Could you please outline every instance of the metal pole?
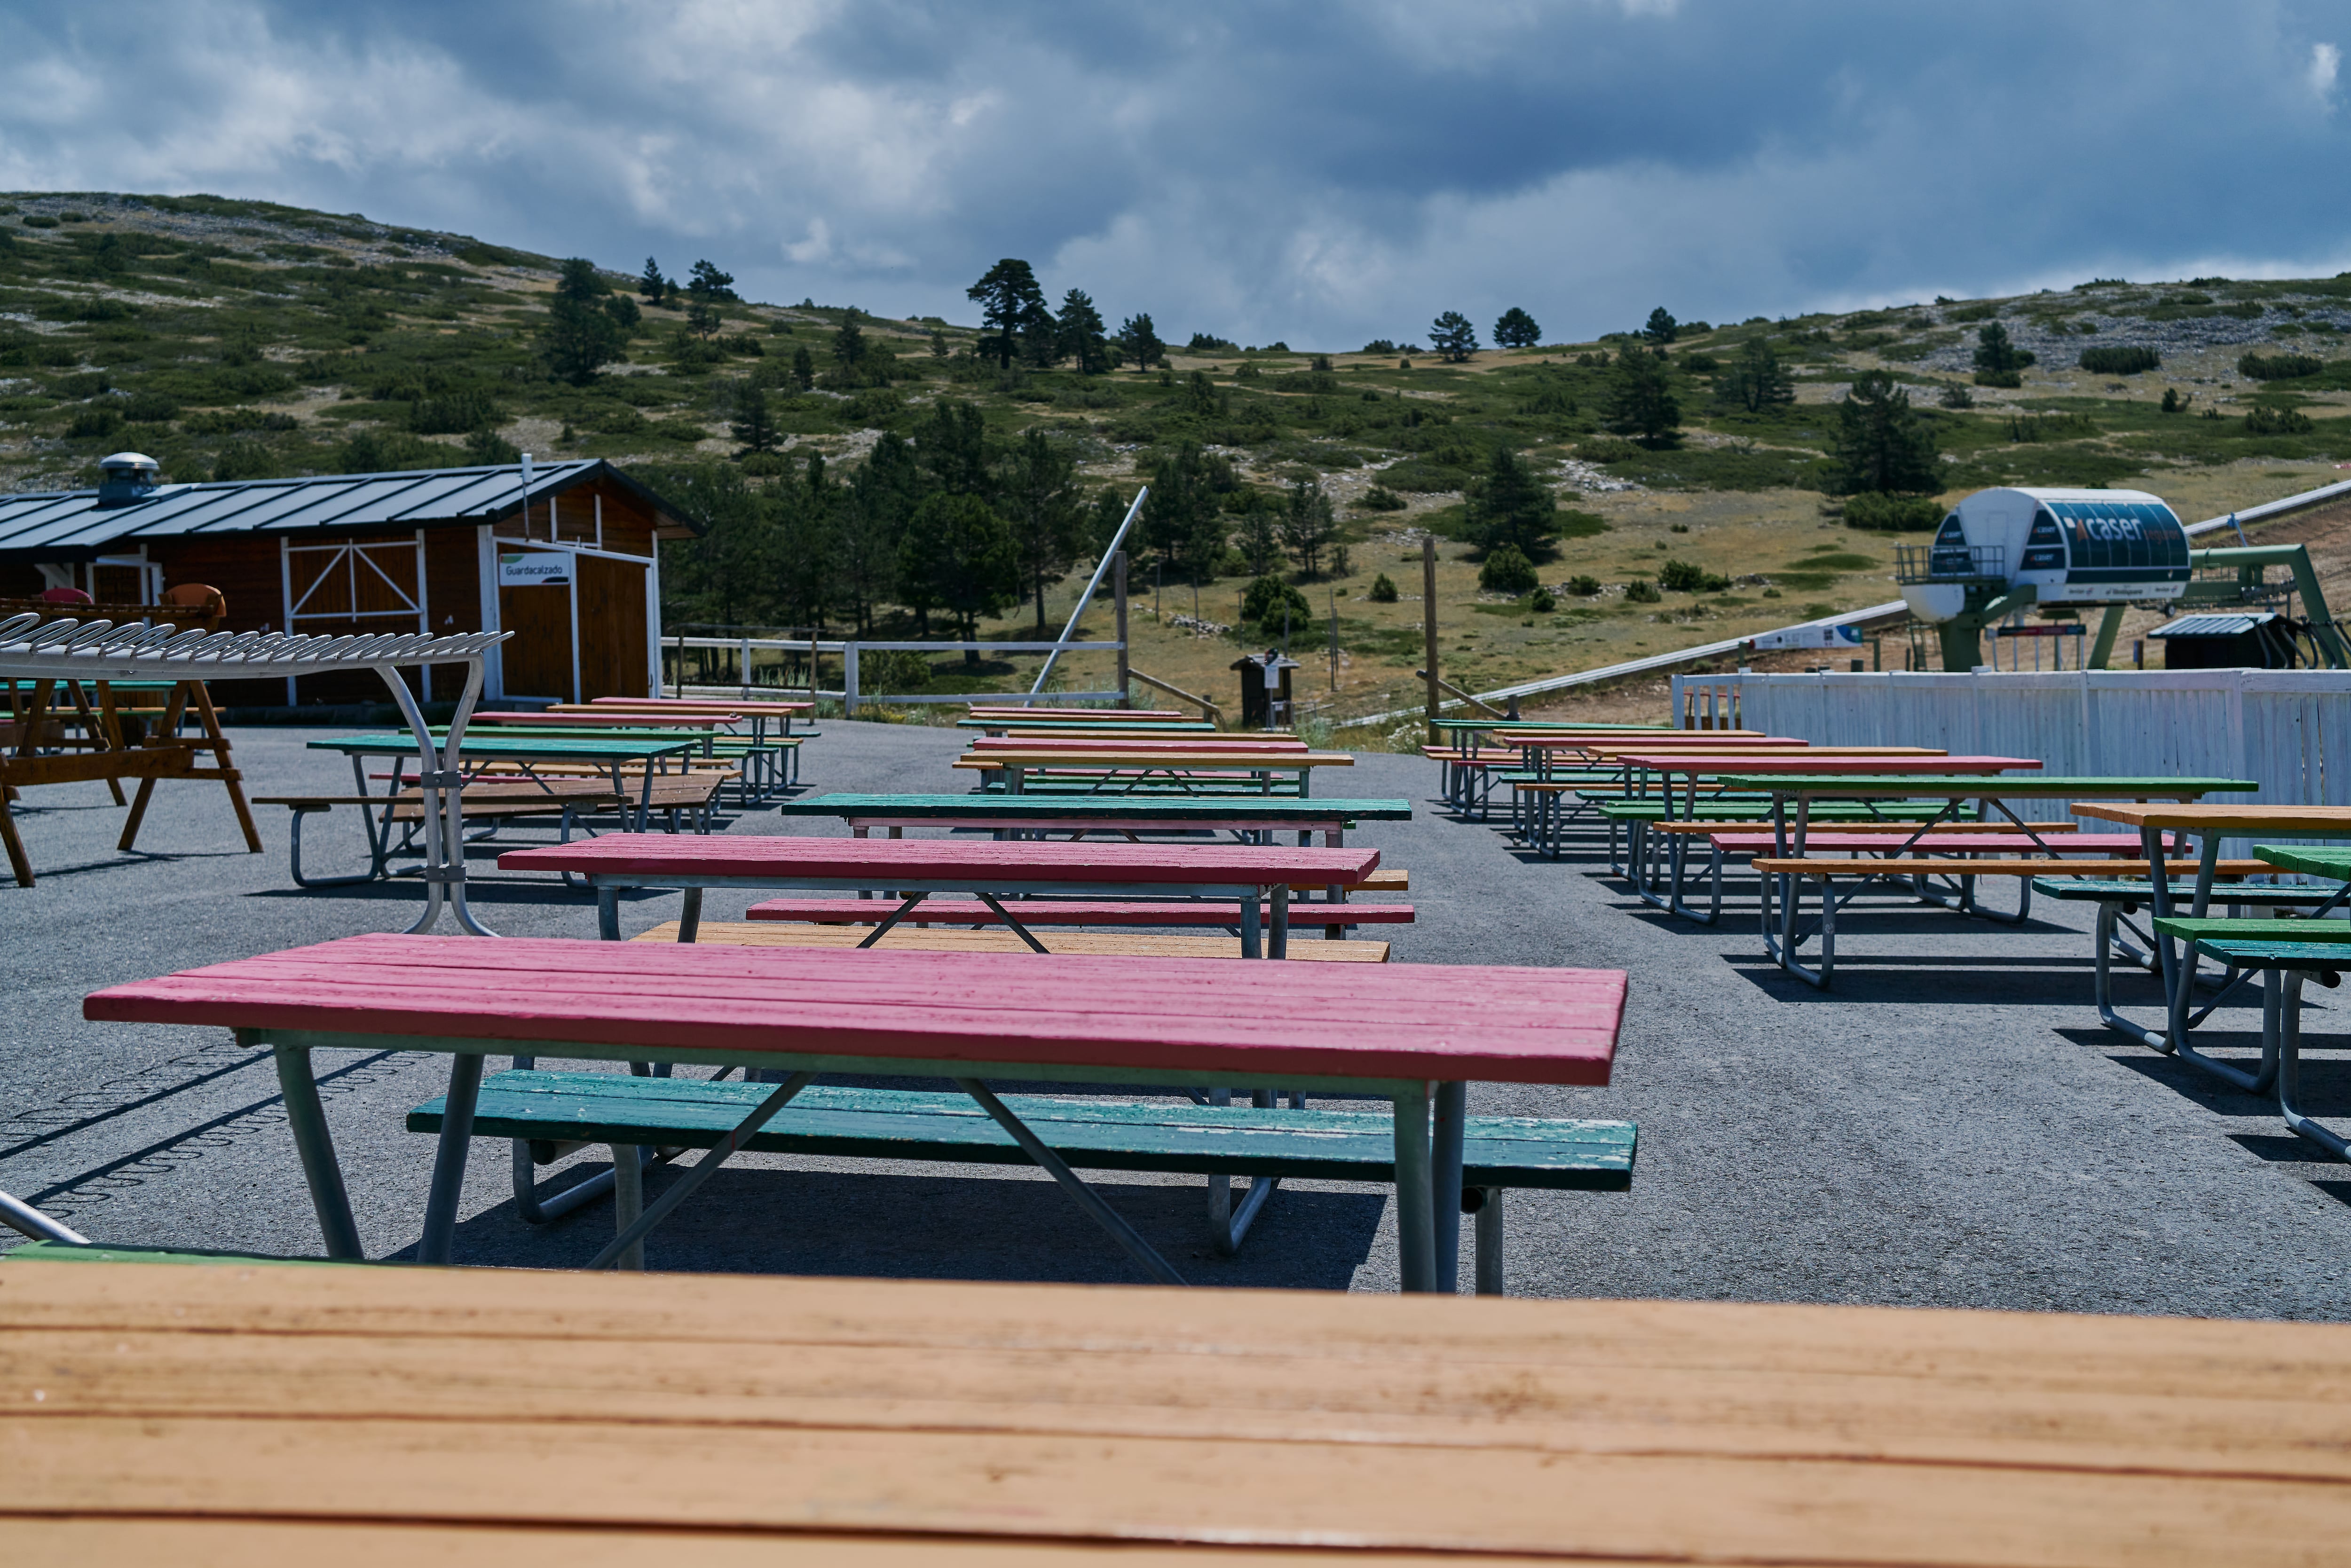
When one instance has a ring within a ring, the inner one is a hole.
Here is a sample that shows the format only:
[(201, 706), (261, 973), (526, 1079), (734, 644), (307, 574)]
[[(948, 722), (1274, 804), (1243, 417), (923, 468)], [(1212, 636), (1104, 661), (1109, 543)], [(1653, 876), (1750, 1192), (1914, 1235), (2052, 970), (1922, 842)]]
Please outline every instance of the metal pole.
[(1130, 661), (1128, 619), (1127, 558), (1123, 549), (1115, 553), (1113, 570), (1113, 590), (1115, 614), (1115, 635), (1117, 643), (1115, 685), (1119, 693), (1119, 706), (1131, 707), (1129, 670)]
[[(1140, 489), (1073, 608), (1072, 613), (1058, 643), (1065, 643), (1071, 640), (1090, 601), (1150, 493), (1147, 486)], [(1041, 690), (1060, 654), (1061, 649), (1057, 645), (1045, 661), (1024, 706), (1029, 706)]]
[(1331, 607), (1329, 662), (1331, 692), (1335, 693), (1337, 689), (1336, 675), (1338, 651), (1338, 637), (1335, 607), (1335, 588), (1329, 590)]
[(1437, 554), (1434, 535), (1425, 535), (1423, 539), (1424, 622), (1426, 696), (1428, 744), (1435, 746), (1439, 742), (1436, 723), (1439, 716), (1438, 634), (1437, 611)]

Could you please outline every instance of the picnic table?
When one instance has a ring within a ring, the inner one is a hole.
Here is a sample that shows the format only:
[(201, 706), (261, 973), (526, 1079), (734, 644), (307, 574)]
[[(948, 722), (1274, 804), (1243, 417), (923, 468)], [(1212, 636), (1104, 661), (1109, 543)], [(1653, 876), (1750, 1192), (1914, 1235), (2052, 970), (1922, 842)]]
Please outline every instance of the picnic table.
[(1312, 768), (1353, 765), (1351, 753), (1264, 748), (1202, 747), (1189, 750), (1175, 744), (1091, 748), (1071, 742), (1052, 741), (966, 755), (951, 765), (957, 769), (1001, 772), (1005, 793), (1026, 793), (1031, 771), (1081, 771), (1086, 792), (1098, 793), (1122, 781), (1128, 792), (1157, 777), (1179, 793), (1202, 793), (1237, 783), (1263, 795), (1274, 792), (1274, 774), (1291, 774), (1298, 796), (1308, 796)]
[(1180, 1275), (998, 1101), (987, 1081), (1071, 1081), (1301, 1090), (1384, 1097), (1390, 1102), (1403, 1289), (1450, 1287), (1447, 1239), (1458, 1233), (1466, 1085), (1471, 1081), (1601, 1086), (1609, 1079), (1626, 988), (1623, 972), (1543, 967), (1380, 966), (1251, 967), (1208, 959), (1065, 957), (1046, 965), (1022, 956), (619, 945), (556, 939), (469, 940), (367, 935), (109, 988), (85, 998), (89, 1020), (231, 1028), (242, 1044), (273, 1049), (290, 1123), (330, 1257), (359, 1258), (361, 1249), (310, 1063), (318, 1048), (432, 1051), (453, 1057), (418, 1260), (449, 1260), (486, 1052), (731, 1067), (789, 1074), (726, 1138), (618, 1236), (598, 1262), (615, 1261), (820, 1073), (946, 1076), (1012, 1135), (1155, 1279), (1180, 1283)]
[[(2199, 1052), (2187, 1041), (2190, 1030), (2214, 1009), (2241, 976), (2232, 973), (2220, 996), (2199, 1013), (2192, 1007), (2197, 964), (2193, 939), (2183, 955), (2174, 936), (2160, 928), (2180, 918), (2167, 860), (2168, 834), (2179, 833), (2199, 840), (2198, 866), (2187, 918), (2206, 920), (2215, 882), (2221, 870), (2219, 852), (2224, 838), (2248, 834), (2351, 838), (2351, 807), (2185, 803), (2195, 797), (2177, 796), (2179, 805), (2088, 800), (2074, 804), (2074, 814), (2118, 823), (2138, 830), (2149, 868), (2147, 901), (2158, 925), (2149, 936), (2166, 995), (2168, 1028), (2151, 1030), (2121, 1015), (2101, 994), (2102, 1023), (2141, 1043), (2180, 1059), (2243, 1089), (2266, 1087), (2265, 1079)], [(2247, 781), (2235, 781), (2210, 792), (2251, 791), (2258, 786)], [(2259, 858), (2283, 869), (2275, 850), (2263, 849)]]
[[(632, 792), (622, 774), (633, 763), (643, 770), (638, 787), (634, 827), (642, 832), (651, 810), (652, 779), (656, 768), (673, 760), (681, 762), (701, 744), (696, 739), (663, 733), (634, 737), (463, 735), (455, 744), (458, 755), (445, 765), (454, 769), (492, 761), (514, 764), (528, 777), (536, 766), (553, 762), (591, 765), (609, 778), (614, 793), (626, 800)], [(396, 734), (370, 734), (309, 741), (309, 748), (340, 752), (351, 759), (357, 796), (371, 796), (365, 765), (370, 758), (403, 757), (415, 749), (415, 741)], [(395, 773), (383, 794), (386, 812), (403, 779)], [(445, 737), (447, 732), (436, 727), (428, 733)]]
[(1067, 831), (1075, 839), (1095, 832), (1179, 831), (1208, 827), (1246, 834), (1297, 830), (1303, 844), (1310, 833), (1320, 831), (1327, 847), (1343, 847), (1346, 826), (1357, 821), (1410, 821), (1412, 808), (1407, 800), (1227, 797), (1059, 797), (1055, 796), (836, 793), (779, 803), (780, 815), (839, 818), (860, 838), (879, 826), (896, 837), (905, 827), (974, 828), (1004, 833)]
[(2322, 1562), (2343, 1533), (2351, 1465), (2334, 1438), (2351, 1368), (2351, 1331), (2328, 1323), (1646, 1301), (1446, 1301), (1370, 1294), (1198, 1292), (1040, 1284), (704, 1275), (648, 1280), (534, 1271), (298, 1266), (35, 1244), (0, 1262), (9, 1482), (0, 1524), (24, 1563), (619, 1564), (682, 1551), (716, 1568), (831, 1563), (855, 1568), (1334, 1568), (1340, 1564), (1862, 1563), (2102, 1568), (2257, 1568)]
[[(335, 637), (272, 632), (221, 632), (171, 625), (120, 625), (28, 612), (0, 621), (0, 682), (30, 681), (37, 694), (47, 694), (57, 682), (172, 680), (176, 690), (164, 728), (175, 733), (183, 697), (192, 690), (209, 707), (204, 682), (215, 678), (292, 678), (299, 674), (373, 671), (385, 681), (413, 735), (400, 748), (418, 756), (427, 850), (425, 912), (413, 930), (430, 930), (446, 905), (465, 930), (487, 935), (466, 905), (456, 760), (447, 744), (436, 744), (402, 671), (453, 663), (465, 667), (465, 684), (452, 722), (460, 732), (480, 695), (484, 651), (509, 636), (502, 632), (440, 637), (400, 632)], [(155, 777), (185, 777), (193, 746), (130, 748), (115, 754), (107, 766), (138, 765), (143, 784), (131, 820), (135, 826)], [(8, 810), (5, 773), (0, 773), (0, 835), (20, 883), (29, 886), (33, 875)], [(261, 846), (232, 783), (251, 850)], [(226, 742), (213, 725), (216, 761), (226, 762)]]
[[(1761, 863), (1765, 874), (1764, 936), (1767, 950), (1786, 971), (1818, 986), (1827, 985), (1837, 903), (1823, 881), (1823, 963), (1819, 970), (1805, 968), (1793, 955), (1810, 935), (1798, 929), (1797, 873), (1771, 870), (1771, 864), (1805, 859), (1811, 805), (1815, 800), (1942, 800), (1944, 809), (1915, 826), (1914, 835), (1930, 834), (1957, 814), (1962, 802), (1976, 801), (1980, 822), (2001, 819), (2053, 858), (2063, 857), (2065, 834), (2047, 835), (2017, 814), (2009, 801), (2082, 799), (2194, 800), (2208, 793), (2249, 791), (2258, 787), (2252, 781), (2207, 778), (2084, 777), (2000, 772), (1992, 764), (2035, 770), (2042, 765), (2031, 759), (1980, 758), (1925, 758), (1915, 772), (1897, 763), (1859, 769), (1842, 777), (1809, 776), (1782, 761), (1720, 776), (1724, 788), (1756, 790), (1769, 795), (1774, 847), (1771, 861)], [(1971, 887), (1963, 884), (1959, 906), (1970, 913), (2014, 924), (2025, 918), (2032, 892), (2031, 862), (1998, 867), (2000, 874), (2025, 873), (2017, 913), (2001, 917), (1974, 904)], [(2127, 861), (2106, 868), (2111, 875), (2127, 874), (2144, 868)], [(1781, 893), (1775, 937), (1771, 883), (1776, 876)], [(1986, 874), (1996, 867), (1958, 872), (1963, 877)], [(1677, 894), (1682, 862), (1677, 857), (1673, 866)], [(1932, 763), (1950, 764), (1935, 773)]]
[(1039, 953), (1047, 950), (1003, 904), (1004, 897), (1105, 895), (1239, 899), (1243, 956), (1280, 958), (1286, 955), (1291, 883), (1352, 888), (1378, 866), (1376, 849), (1190, 844), (1109, 844), (771, 837), (609, 834), (589, 841), (507, 852), (498, 859), (501, 869), (557, 871), (581, 876), (598, 894), (600, 934), (607, 942), (620, 940), (618, 897), (622, 889), (678, 888), (685, 894), (678, 942), (694, 941), (705, 890), (713, 887), (885, 890), (903, 901), (866, 941), (869, 946), (935, 892), (976, 894)]

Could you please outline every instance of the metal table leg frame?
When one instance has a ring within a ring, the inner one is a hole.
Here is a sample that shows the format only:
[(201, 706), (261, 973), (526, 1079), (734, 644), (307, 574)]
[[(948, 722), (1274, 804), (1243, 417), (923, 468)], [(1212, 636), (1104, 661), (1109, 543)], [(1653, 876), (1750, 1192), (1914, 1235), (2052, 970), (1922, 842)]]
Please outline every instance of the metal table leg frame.
[(1479, 1187), (1464, 1191), (1462, 1207), (1474, 1215), (1474, 1263), (1476, 1293), (1481, 1296), (1505, 1295), (1504, 1270), (1504, 1187)]
[[(1252, 1177), (1237, 1209), (1233, 1203), (1229, 1174), (1214, 1172), (1207, 1179), (1209, 1232), (1212, 1245), (1221, 1256), (1235, 1255), (1251, 1225), (1280, 1183), (1280, 1177)], [(1220, 1088), (1194, 1098), (1210, 1105), (1230, 1105), (1231, 1090)], [(1252, 1094), (1252, 1103), (1260, 1108), (1270, 1108), (1277, 1102), (1274, 1091), (1259, 1090)]]
[(1394, 1096), (1395, 1170), (1401, 1289), (1407, 1293), (1434, 1292), (1437, 1280), (1430, 1125), (1431, 1095), (1426, 1087), (1416, 1087)]
[[(2338, 1158), (2351, 1159), (2351, 1143), (2305, 1115), (2294, 1104), (2298, 1096), (2302, 990), (2309, 971), (2296, 970), (2284, 972), (2276, 1011), (2278, 1018), (2277, 1083), (2281, 1113), (2289, 1129), (2300, 1137), (2315, 1144)], [(2322, 972), (2322, 982), (2335, 973)]]
[(1186, 1282), (1134, 1228), (1074, 1173), (1057, 1153), (1049, 1147), (978, 1079), (956, 1079), (956, 1083), (998, 1123), (1076, 1202), (1109, 1233), (1141, 1268), (1159, 1283), (1180, 1286)]
[[(358, 1260), (365, 1258), (316, 1083), (308, 1048), (275, 1044), (273, 1055), (288, 1120), (329, 1259)], [(251, 1046), (262, 1043), (239, 1030), (240, 1043)]]
[[(624, 1221), (613, 1240), (587, 1265), (590, 1271), (613, 1266), (689, 1197), (817, 1075), (812, 1071), (799, 1071), (790, 1075), (718, 1144), (710, 1148), (653, 1206), (632, 1218), (615, 1215)], [(636, 1146), (614, 1146), (614, 1166), (619, 1176), (618, 1195), (622, 1210), (631, 1203), (630, 1189), (634, 1186), (641, 1195), (641, 1174), (635, 1169), (639, 1157)]]
[(1466, 1082), (1439, 1082), (1434, 1095), (1434, 1125), (1431, 1153), (1431, 1198), (1435, 1272), (1434, 1288), (1437, 1293), (1451, 1294), (1458, 1291), (1459, 1231), (1462, 1210), (1462, 1169), (1466, 1124)]
[[(304, 822), (308, 816), (327, 812), (331, 808), (296, 806), (293, 810), (290, 831), (290, 867), (292, 879), (298, 887), (309, 889), (361, 883), (377, 880), (382, 873), (383, 854), (377, 852), (371, 831), (371, 868), (362, 873), (328, 877), (306, 877), (302, 869), (302, 841)], [(371, 821), (368, 808), (360, 809), (363, 821)]]
[(418, 1250), (418, 1262), (428, 1265), (447, 1265), (451, 1260), (455, 1219), (460, 1201), (484, 1065), (482, 1053), (458, 1053), (453, 1059), (433, 1176)]

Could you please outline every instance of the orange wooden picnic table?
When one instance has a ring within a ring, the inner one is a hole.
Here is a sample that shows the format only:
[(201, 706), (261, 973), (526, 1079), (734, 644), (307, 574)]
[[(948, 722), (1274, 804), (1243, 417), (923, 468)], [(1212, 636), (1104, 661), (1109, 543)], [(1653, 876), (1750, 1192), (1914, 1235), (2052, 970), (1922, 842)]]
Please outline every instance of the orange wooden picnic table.
[(2304, 1568), (2328, 1562), (2351, 1527), (2351, 1458), (2339, 1437), (2351, 1382), (2351, 1327), (2330, 1323), (1695, 1301), (1511, 1300), (915, 1281), (92, 1260), (140, 1255), (33, 1244), (0, 1265), (0, 1443), (11, 1456), (0, 1526), (22, 1563), (503, 1568), (518, 1561), (628, 1568), (676, 1553), (708, 1568), (1342, 1568), (1659, 1563), (1901, 1565), (1918, 1568)]

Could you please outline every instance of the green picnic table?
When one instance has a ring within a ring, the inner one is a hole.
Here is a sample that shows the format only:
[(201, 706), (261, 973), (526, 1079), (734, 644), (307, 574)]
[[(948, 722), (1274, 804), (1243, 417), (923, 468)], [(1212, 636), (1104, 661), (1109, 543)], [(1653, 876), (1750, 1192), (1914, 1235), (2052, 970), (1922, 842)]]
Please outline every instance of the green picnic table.
[[(643, 831), (649, 817), (653, 773), (671, 758), (682, 765), (700, 743), (671, 733), (627, 739), (605, 736), (588, 737), (486, 736), (468, 731), (460, 741), (461, 758), (466, 762), (507, 761), (516, 763), (531, 778), (533, 764), (559, 762), (592, 764), (609, 775), (615, 793), (625, 800), (629, 793), (622, 771), (632, 762), (644, 766), (633, 830)], [(308, 748), (340, 752), (350, 758), (358, 795), (371, 796), (364, 765), (369, 758), (406, 758), (417, 750), (416, 738), (402, 734), (380, 733), (320, 739), (308, 743)], [(384, 792), (388, 814), (389, 797), (397, 794), (401, 781), (398, 768)], [(445, 731), (435, 731), (435, 738), (445, 738)]]

